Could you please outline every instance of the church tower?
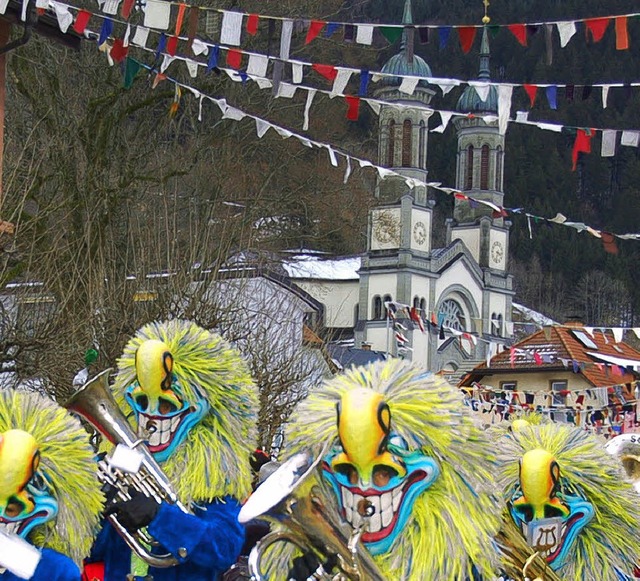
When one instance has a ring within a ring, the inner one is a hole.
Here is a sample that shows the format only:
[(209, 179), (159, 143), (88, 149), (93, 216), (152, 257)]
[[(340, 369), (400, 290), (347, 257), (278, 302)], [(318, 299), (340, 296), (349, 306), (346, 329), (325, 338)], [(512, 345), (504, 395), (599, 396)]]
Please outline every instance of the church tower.
[[(457, 103), (457, 110), (468, 116), (457, 116), (454, 121), (457, 132), (456, 189), (473, 199), (456, 198), (454, 202), (454, 219), (448, 221), (447, 242), (459, 239), (463, 241), (484, 273), (485, 287), (482, 305), (482, 329), (478, 328), (476, 332), (498, 337), (510, 337), (512, 333), (511, 317), (512, 307), (512, 278), (507, 271), (507, 266), (510, 223), (493, 208), (503, 206), (504, 136), (499, 132), (497, 116), (498, 100), (496, 87), (490, 84), (490, 53), (487, 29), (489, 19), (485, 14), (480, 55), (480, 66), (477, 84), (467, 86)], [(474, 199), (492, 203), (493, 207), (477, 202)]]
[[(374, 349), (415, 359), (418, 352), (423, 363), (427, 357), (426, 337), (414, 332), (407, 332), (407, 349), (399, 353), (387, 321), (385, 305), (387, 301), (413, 306), (426, 313), (429, 297), (432, 292), (429, 260), (432, 247), (432, 204), (428, 199), (427, 187), (423, 184), (410, 188), (403, 178), (395, 176), (378, 181), (375, 193), (378, 203), (371, 211), (369, 221), (367, 254), (363, 257), (360, 272), (360, 290), (356, 331), (356, 347), (367, 342)], [(435, 93), (425, 79), (432, 76), (429, 65), (419, 56), (414, 54), (413, 30), (408, 26), (404, 29), (400, 51), (385, 63), (380, 72), (387, 74), (380, 81), (374, 97), (384, 102), (379, 114), (379, 165), (389, 168), (401, 176), (427, 183), (428, 121), (433, 112), (427, 107)], [(412, 94), (403, 91), (402, 78), (393, 75), (421, 77)], [(405, 0), (403, 25), (413, 25), (411, 0)]]

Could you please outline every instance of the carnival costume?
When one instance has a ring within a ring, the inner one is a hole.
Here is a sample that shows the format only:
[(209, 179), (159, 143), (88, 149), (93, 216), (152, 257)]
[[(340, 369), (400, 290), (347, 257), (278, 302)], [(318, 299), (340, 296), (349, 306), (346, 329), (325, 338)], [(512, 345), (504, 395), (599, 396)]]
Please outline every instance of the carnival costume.
[[(248, 459), (256, 444), (257, 393), (249, 372), (239, 353), (220, 337), (190, 322), (175, 320), (146, 325), (129, 341), (119, 362), (113, 390), (121, 408), (133, 410), (140, 435), (144, 434), (150, 451), (172, 483), (181, 502), (190, 509), (190, 514), (171, 504), (132, 500), (117, 509), (125, 525), (133, 529), (145, 526), (148, 532), (160, 546), (159, 551), (169, 552), (179, 564), (166, 568), (149, 567), (147, 573), (156, 581), (211, 581), (235, 562), (243, 545), (244, 530), (237, 520), (241, 500), (251, 492), (251, 474)], [(123, 581), (130, 572), (131, 551), (111, 526), (105, 523), (89, 560), (103, 562), (105, 581)]]
[[(35, 581), (76, 581), (80, 579), (79, 565), (89, 550), (98, 525), (103, 499), (95, 472), (94, 454), (89, 442), (89, 436), (79, 422), (52, 400), (38, 395), (10, 391), (0, 392), (0, 530), (27, 540), (41, 551), (40, 560), (31, 579)], [(11, 572), (1, 569), (0, 578), (4, 581), (20, 579)]]
[[(474, 579), (479, 572), (490, 578), (497, 569), (496, 550), (491, 540), (499, 527), (499, 512), (491, 497), (481, 486), (489, 482), (493, 463), (492, 454), (481, 433), (466, 414), (461, 394), (441, 378), (401, 360), (394, 359), (348, 370), (314, 391), (296, 407), (287, 431), (287, 452), (292, 455), (314, 444), (332, 445), (322, 460), (323, 477), (333, 491), (343, 518), (356, 528), (361, 522), (361, 505), (364, 499), (373, 514), (361, 539), (385, 579), (397, 581), (456, 580)], [(274, 548), (265, 558), (268, 580), (278, 581), (284, 578), (288, 563), (293, 560), (295, 550), (286, 545)]]
[(543, 556), (551, 569), (564, 579), (587, 581), (616, 581), (630, 574), (640, 546), (637, 536), (640, 513), (633, 490), (618, 467), (606, 453), (601, 441), (579, 428), (564, 424), (549, 423), (518, 428), (498, 443), (500, 468), (498, 475), (499, 490), (504, 491), (508, 514), (533, 549)]

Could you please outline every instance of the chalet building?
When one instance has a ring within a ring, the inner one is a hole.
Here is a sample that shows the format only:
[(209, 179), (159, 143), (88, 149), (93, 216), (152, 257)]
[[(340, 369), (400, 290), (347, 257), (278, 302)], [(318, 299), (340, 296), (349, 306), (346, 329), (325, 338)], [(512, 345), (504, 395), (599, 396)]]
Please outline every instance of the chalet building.
[(611, 330), (602, 330), (584, 327), (581, 323), (572, 322), (561, 326), (546, 327), (499, 353), (467, 374), (459, 383), (467, 395), (469, 403), (484, 423), (492, 423), (526, 411), (536, 411), (555, 421), (566, 421), (607, 434), (636, 430), (637, 416), (636, 401), (637, 397), (636, 382), (640, 377), (640, 352), (621, 340), (621, 336)]

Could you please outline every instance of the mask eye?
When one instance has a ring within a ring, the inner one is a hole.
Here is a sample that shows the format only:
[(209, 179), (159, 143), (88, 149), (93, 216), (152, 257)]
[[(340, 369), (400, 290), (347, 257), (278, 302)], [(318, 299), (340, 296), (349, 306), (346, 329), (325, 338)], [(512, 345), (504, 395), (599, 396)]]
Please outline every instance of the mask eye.
[(372, 481), (375, 486), (379, 487), (383, 487), (387, 485), (393, 477), (397, 476), (398, 472), (394, 469), (388, 466), (382, 465), (378, 465), (374, 467), (372, 475)]
[(161, 397), (159, 399), (158, 410), (160, 414), (164, 415), (169, 414), (174, 412), (178, 409), (176, 405), (172, 402), (166, 399)]
[(518, 513), (525, 522), (531, 522), (533, 519), (533, 510), (530, 504), (520, 504), (514, 506), (514, 510)]
[(340, 464), (335, 467), (336, 472), (346, 477), (350, 484), (355, 485), (358, 481), (358, 475), (356, 469), (350, 464)]
[(551, 505), (545, 505), (544, 510), (544, 514), (545, 518), (562, 517), (566, 516), (564, 512), (558, 507)]
[(149, 405), (149, 401), (147, 396), (143, 394), (136, 394), (138, 395), (134, 395), (134, 397), (136, 404), (143, 412), (146, 411)]
[(15, 518), (19, 516), (23, 512), (25, 508), (25, 504), (16, 497), (11, 497), (6, 505), (4, 513), (7, 517), (11, 518)]

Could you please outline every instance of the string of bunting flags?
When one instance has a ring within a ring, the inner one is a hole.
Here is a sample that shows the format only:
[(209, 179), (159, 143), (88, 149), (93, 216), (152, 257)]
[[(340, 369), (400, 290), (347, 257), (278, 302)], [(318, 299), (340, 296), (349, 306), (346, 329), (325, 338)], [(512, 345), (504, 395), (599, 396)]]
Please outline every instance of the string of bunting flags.
[[(522, 87), (527, 94), (532, 108), (535, 102), (538, 89), (544, 89), (550, 109), (557, 109), (558, 88), (565, 89), (565, 99), (572, 101), (577, 88), (582, 94), (582, 100), (589, 99), (594, 87), (602, 89), (602, 106), (606, 109), (610, 88), (622, 88), (627, 92), (640, 83), (609, 83), (585, 85), (563, 84), (533, 84), (493, 83), (489, 81), (466, 81), (433, 77), (424, 78), (411, 76), (395, 75), (323, 64), (289, 60), (284, 60), (292, 65), (293, 84), (276, 79), (275, 70), (273, 79), (267, 78), (267, 65), (276, 57), (243, 51), (205, 42), (195, 38), (175, 36), (168, 39), (162, 31), (154, 30), (159, 36), (157, 48), (151, 49), (146, 46), (151, 29), (138, 26), (130, 43), (131, 25), (126, 22), (119, 22), (127, 30), (122, 38), (114, 38), (108, 54), (116, 63), (125, 60), (130, 44), (164, 57), (159, 71), (163, 73), (174, 60), (185, 61), (191, 76), (196, 77), (199, 66), (206, 67), (207, 72), (224, 70), (232, 80), (245, 82), (251, 78), (262, 88), (273, 88), (277, 97), (292, 98), (298, 88), (306, 90), (308, 94), (304, 117), (303, 130), (308, 129), (310, 107), (316, 93), (325, 93), (331, 98), (339, 96), (347, 101), (347, 119), (358, 120), (360, 103), (363, 99), (378, 114), (382, 104), (402, 108), (410, 105), (396, 103), (392, 104), (365, 96), (369, 82), (376, 82), (388, 76), (403, 78), (398, 90), (411, 95), (421, 80), (437, 85), (445, 95), (454, 87), (467, 84), (475, 89), (480, 99), (486, 100), (490, 89), (495, 86), (498, 92), (498, 122), (503, 134), (506, 130), (506, 125), (511, 122), (533, 125), (544, 130), (574, 134), (575, 138), (572, 154), (573, 167), (575, 171), (579, 153), (591, 153), (591, 139), (597, 131), (602, 134), (601, 156), (614, 157), (619, 135), (621, 146), (638, 147), (640, 143), (640, 129), (617, 129), (573, 126), (528, 120), (528, 112), (518, 112), (515, 119), (511, 119), (511, 102), (514, 87)], [(99, 46), (110, 40), (115, 20), (66, 4), (49, 0), (38, 0), (39, 4), (50, 6), (55, 10), (61, 28), (65, 33), (72, 22), (75, 31), (81, 34), (85, 31), (92, 15), (101, 18), (103, 23), (98, 39)], [(303, 67), (309, 67), (334, 83), (330, 91), (302, 85)], [(440, 113), (441, 125), (429, 131), (443, 133), (452, 117), (464, 117), (470, 114), (426, 107), (429, 111)], [(185, 40), (196, 56), (209, 54), (207, 64), (177, 54), (177, 39)], [(343, 93), (353, 74), (361, 75), (358, 96)], [(221, 49), (227, 51), (227, 63), (232, 68), (228, 69), (219, 66)], [(495, 115), (473, 115), (490, 122), (496, 120)], [(249, 58), (246, 70), (241, 68), (242, 58), (245, 53)], [(71, 9), (79, 11), (76, 18), (70, 13)]]
[[(558, 212), (554, 218), (547, 218), (526, 212), (521, 208), (503, 208), (489, 201), (474, 198), (460, 192), (454, 188), (446, 187), (437, 182), (423, 182), (415, 178), (409, 178), (391, 170), (345, 153), (330, 145), (312, 140), (304, 136), (231, 106), (223, 99), (216, 99), (203, 94), (198, 90), (158, 71), (156, 65), (150, 66), (128, 56), (130, 24), (124, 37), (113, 39), (112, 47), (108, 45), (113, 29), (113, 22), (105, 18), (100, 33), (88, 29), (87, 24), (91, 14), (81, 10), (75, 19), (74, 27), (81, 20), (80, 26), (86, 36), (98, 38), (98, 47), (107, 54), (111, 65), (123, 61), (124, 81), (125, 87), (130, 87), (138, 72), (143, 68), (156, 75), (153, 84), (154, 89), (160, 81), (167, 80), (175, 84), (175, 96), (169, 112), (177, 111), (183, 88), (189, 90), (199, 101), (199, 120), (202, 121), (202, 102), (205, 98), (218, 105), (224, 118), (239, 121), (246, 117), (254, 119), (259, 139), (271, 128), (284, 138), (294, 137), (307, 147), (316, 147), (327, 150), (332, 166), (338, 167), (338, 155), (343, 156), (347, 163), (344, 178), (345, 184), (352, 171), (351, 161), (357, 161), (361, 168), (370, 167), (376, 169), (381, 179), (391, 176), (402, 178), (410, 189), (419, 185), (433, 188), (474, 204), (481, 204), (490, 207), (496, 217), (507, 217), (509, 213), (526, 215), (530, 237), (532, 237), (532, 223), (554, 223), (573, 228), (578, 231), (585, 231), (602, 240), (604, 249), (609, 252), (616, 253), (617, 249), (614, 238), (640, 240), (640, 233), (616, 234), (595, 229), (581, 222), (570, 221), (562, 214)], [(56, 13), (62, 31), (66, 31), (74, 21), (74, 17), (69, 10), (71, 6), (51, 0), (38, 0), (41, 10), (45, 4), (53, 9)], [(590, 138), (588, 131), (579, 129), (574, 148), (574, 155), (589, 150)], [(308, 98), (307, 107), (311, 104)], [(169, 55), (165, 55), (165, 63)]]
[[(208, 71), (220, 68), (221, 51), (227, 51), (226, 59), (231, 69), (239, 71), (241, 76), (266, 78), (268, 62), (286, 63), (291, 65), (293, 82), (289, 85), (301, 85), (305, 68), (313, 70), (334, 84), (329, 92), (331, 96), (344, 95), (343, 91), (354, 74), (360, 77), (358, 96), (364, 98), (370, 81), (377, 82), (385, 78), (402, 78), (399, 91), (412, 95), (419, 81), (425, 81), (434, 86), (439, 86), (444, 96), (454, 87), (467, 85), (474, 88), (482, 101), (486, 100), (490, 87), (521, 88), (526, 92), (532, 108), (535, 102), (538, 89), (544, 89), (549, 107), (557, 110), (558, 98), (558, 89), (564, 89), (566, 101), (572, 101), (579, 93), (583, 101), (589, 99), (594, 88), (600, 88), (602, 92), (602, 106), (606, 109), (610, 89), (617, 88), (629, 89), (640, 86), (640, 83), (595, 83), (586, 85), (566, 83), (501, 83), (488, 80), (463, 80), (454, 78), (424, 77), (376, 72), (363, 69), (297, 60), (242, 50), (194, 38), (177, 35), (168, 38), (162, 30), (142, 26), (137, 26), (133, 43), (145, 48), (151, 31), (159, 35), (157, 53), (164, 52), (170, 57), (181, 58), (177, 52), (178, 40), (186, 42), (186, 53), (192, 51), (195, 56), (210, 56), (206, 65)], [(54, 5), (59, 18), (68, 19), (67, 15), (63, 13), (64, 7), (79, 11), (78, 16), (73, 25), (75, 31), (82, 35), (92, 16), (104, 19), (104, 26), (112, 33), (114, 21), (124, 26), (131, 26), (128, 22), (118, 21), (99, 14), (95, 14), (68, 4), (46, 0), (39, 0), (40, 3)], [(245, 56), (249, 59), (246, 69), (242, 69), (242, 61)], [(280, 81), (274, 74), (272, 85), (278, 86)], [(123, 47), (128, 47), (128, 42), (123, 42)]]
[[(223, 118), (238, 121), (248, 118), (255, 120), (258, 139), (262, 138), (269, 129), (273, 129), (284, 139), (295, 137), (302, 145), (312, 148), (326, 149), (333, 167), (339, 167), (338, 157), (345, 157), (346, 165), (343, 182), (346, 183), (352, 172), (352, 161), (357, 162), (361, 168), (371, 167), (376, 170), (381, 180), (391, 176), (403, 180), (410, 189), (419, 186), (429, 187), (473, 204), (478, 204), (490, 207), (495, 217), (508, 217), (509, 213), (523, 215), (527, 218), (530, 237), (534, 236), (532, 224), (548, 223), (561, 225), (572, 228), (579, 232), (585, 231), (602, 241), (604, 249), (608, 252), (617, 253), (618, 249), (614, 239), (640, 240), (640, 233), (631, 233), (619, 234), (602, 231), (581, 222), (570, 221), (563, 214), (558, 213), (551, 219), (527, 212), (522, 208), (507, 208), (499, 206), (489, 201), (475, 198), (462, 193), (454, 188), (444, 186), (438, 182), (425, 182), (418, 179), (404, 176), (392, 170), (375, 164), (370, 161), (348, 154), (329, 144), (313, 140), (298, 133), (232, 106), (224, 98), (216, 98), (206, 95), (199, 90), (176, 79), (158, 71), (155, 66), (146, 64), (131, 57), (127, 56), (124, 63), (124, 87), (130, 87), (139, 71), (143, 68), (156, 75), (153, 84), (154, 89), (159, 82), (167, 80), (176, 86), (175, 97), (170, 110), (175, 112), (184, 89), (188, 91), (199, 100), (199, 110), (198, 119), (202, 122), (202, 103), (205, 98), (219, 107)], [(97, 37), (99, 33), (87, 31)], [(106, 46), (104, 42), (98, 46)]]
[[(471, 24), (383, 24), (379, 23), (327, 21), (318, 19), (281, 17), (255, 13), (246, 13), (210, 7), (200, 7), (183, 3), (159, 0), (99, 0), (103, 13), (110, 15), (119, 14), (128, 21), (134, 9), (139, 3), (143, 5), (145, 26), (162, 30), (174, 29), (177, 35), (185, 22), (187, 29), (195, 35), (200, 14), (210, 17), (215, 14), (220, 18), (219, 30), (220, 43), (237, 46), (242, 43), (243, 34), (252, 37), (258, 34), (261, 22), (265, 22), (270, 41), (276, 36), (276, 23), (280, 24), (280, 52), (289, 52), (294, 32), (306, 30), (304, 44), (309, 44), (320, 36), (335, 38), (340, 31), (344, 42), (369, 46), (374, 43), (374, 32), (392, 45), (405, 32), (423, 43), (429, 43), (433, 33), (437, 32), (440, 51), (446, 48), (453, 31), (457, 32), (460, 49), (466, 54), (471, 50), (478, 30), (485, 25)], [(640, 17), (639, 13), (624, 14), (582, 19), (487, 25), (493, 36), (503, 30), (508, 30), (522, 47), (528, 47), (528, 39), (544, 29), (547, 47), (551, 52), (550, 41), (555, 29), (558, 33), (560, 45), (563, 49), (575, 35), (579, 26), (584, 28), (586, 42), (600, 42), (613, 22), (616, 50), (627, 50), (629, 46), (628, 22)], [(547, 60), (552, 58), (548, 53)]]

